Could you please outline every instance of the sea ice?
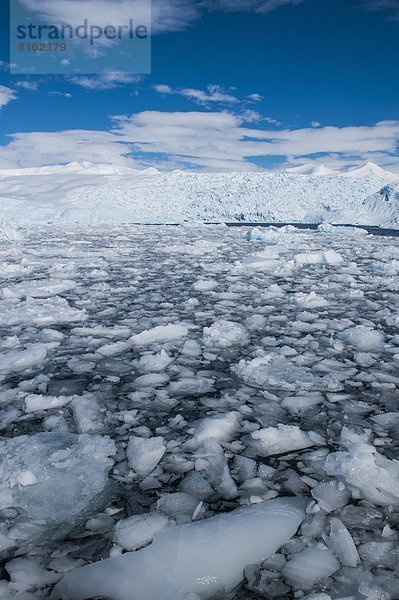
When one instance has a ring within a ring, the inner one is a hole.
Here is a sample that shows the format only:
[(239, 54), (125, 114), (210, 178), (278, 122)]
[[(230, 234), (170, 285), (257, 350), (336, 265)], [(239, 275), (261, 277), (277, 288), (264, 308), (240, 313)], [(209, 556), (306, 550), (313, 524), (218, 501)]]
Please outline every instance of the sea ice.
[(11, 223), (2, 221), (0, 223), (0, 243), (4, 242), (17, 242), (22, 240), (23, 236)]

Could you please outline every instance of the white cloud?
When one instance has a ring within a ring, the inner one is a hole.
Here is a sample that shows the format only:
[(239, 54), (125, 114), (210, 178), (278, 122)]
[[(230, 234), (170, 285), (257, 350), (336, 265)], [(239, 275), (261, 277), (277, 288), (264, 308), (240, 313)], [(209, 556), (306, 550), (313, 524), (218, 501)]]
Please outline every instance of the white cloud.
[(363, 0), (363, 6), (366, 10), (375, 11), (382, 10), (387, 11), (391, 14), (394, 19), (399, 19), (399, 6), (397, 0)]
[(69, 81), (74, 84), (89, 90), (95, 90), (97, 91), (114, 89), (123, 85), (133, 84), (141, 81), (141, 77), (118, 71), (109, 71), (99, 75), (87, 76), (73, 76), (69, 78)]
[(157, 84), (159, 85), (154, 85), (153, 88), (157, 93), (162, 94), (169, 95), (173, 93), (173, 91), (171, 87), (167, 85), (163, 84)]
[(231, 169), (253, 166), (253, 159), (264, 157), (301, 158), (321, 154), (326, 155), (339, 154), (342, 159), (349, 156), (361, 160), (377, 153), (383, 159), (397, 152), (399, 137), (399, 121), (385, 121), (372, 126), (339, 128), (333, 127), (276, 130), (244, 127), (245, 115), (236, 115), (226, 112), (181, 112), (169, 113), (149, 111), (126, 117), (120, 117), (115, 120), (115, 131), (126, 142), (132, 144), (136, 152), (168, 155), (174, 161), (201, 165), (206, 168), (211, 166), (213, 162), (223, 156), (224, 162), (229, 164)]
[(17, 95), (15, 91), (5, 86), (0, 85), (0, 110), (4, 105), (5, 107), (8, 103), (17, 98)]
[(167, 31), (176, 31), (184, 29), (199, 17), (198, 5), (194, 0), (153, 0), (152, 7), (152, 24), (147, 22), (149, 0), (85, 0), (84, 4), (81, 0), (19, 0), (25, 7), (38, 14), (49, 23), (65, 23), (75, 27), (81, 24), (86, 17), (90, 23), (103, 27), (110, 25), (123, 25), (129, 22), (129, 18), (134, 18), (134, 21), (152, 28), (153, 33), (161, 33)]
[(205, 90), (194, 88), (173, 88), (168, 85), (163, 84), (159, 84), (152, 87), (155, 91), (162, 95), (170, 95), (172, 94), (181, 96), (193, 101), (198, 104), (205, 106), (215, 103), (222, 104), (233, 104), (241, 102), (246, 102), (250, 103), (262, 101), (263, 97), (259, 94), (252, 94), (246, 97), (245, 100), (241, 100), (231, 93), (237, 88), (229, 88), (229, 90), (225, 90), (222, 86), (214, 84), (209, 84)]
[[(82, 5), (82, 0), (18, 0), (21, 4), (40, 15), (48, 22), (53, 23), (61, 22), (76, 26), (81, 24), (85, 17), (99, 26), (104, 27), (111, 24), (124, 24), (129, 17), (133, 16), (137, 22), (150, 26), (146, 21), (147, 8), (149, 0), (86, 0)], [(152, 0), (152, 31), (156, 34), (166, 32), (183, 30), (199, 20), (206, 11), (236, 12), (240, 11), (247, 12), (266, 13), (284, 6), (299, 4), (306, 0), (163, 0)]]
[(247, 96), (247, 100), (251, 102), (260, 102), (263, 100), (263, 96), (258, 93), (254, 93)]
[(27, 80), (23, 80), (15, 82), (15, 86), (25, 90), (32, 91), (37, 91), (39, 83), (37, 81)]
[(120, 142), (114, 134), (104, 131), (72, 130), (70, 131), (17, 133), (11, 136), (12, 140), (7, 146), (0, 146), (0, 166), (6, 168), (33, 166), (39, 166), (51, 164), (62, 164), (74, 161), (87, 161), (95, 163), (130, 164), (134, 161), (126, 160), (125, 155), (130, 149)]
[(229, 12), (246, 12), (267, 13), (287, 5), (295, 5), (300, 4), (305, 0), (205, 0), (204, 4), (208, 9)]
[[(135, 167), (154, 166), (162, 168), (195, 168), (209, 170), (255, 170), (257, 161), (264, 163), (268, 156), (286, 165), (302, 164), (306, 162), (322, 162), (333, 168), (340, 168), (371, 160), (389, 168), (399, 170), (398, 146), (399, 138), (399, 121), (385, 121), (373, 125), (357, 127), (327, 127), (277, 130), (267, 127), (265, 118), (252, 120), (254, 127), (249, 127), (248, 116), (226, 112), (172, 112), (147, 111), (136, 114), (113, 117), (113, 128), (109, 131), (89, 131), (81, 130), (46, 133), (40, 132), (14, 134), (9, 144), (0, 148), (0, 167), (33, 166), (83, 160), (100, 163), (128, 164)], [(265, 123), (266, 128), (260, 128), (259, 123)]]
[(0, 61), (0, 71), (10, 71), (10, 69), (15, 67), (17, 66), (15, 63), (11, 63), (7, 61), (1, 60)]
[(224, 91), (223, 88), (217, 85), (209, 85), (205, 91), (193, 88), (184, 88), (175, 92), (187, 98), (191, 99), (200, 104), (217, 103), (223, 103), (225, 104), (238, 102), (238, 98)]
[(72, 94), (65, 92), (55, 91), (51, 91), (47, 93), (49, 94), (47, 95), (52, 96), (56, 96), (60, 97), (71, 98), (72, 96)]

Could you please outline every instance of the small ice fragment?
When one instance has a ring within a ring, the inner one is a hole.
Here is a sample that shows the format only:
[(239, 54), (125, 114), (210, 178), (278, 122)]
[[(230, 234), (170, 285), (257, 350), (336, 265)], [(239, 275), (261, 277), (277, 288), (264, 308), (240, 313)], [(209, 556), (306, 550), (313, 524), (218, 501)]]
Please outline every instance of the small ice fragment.
[(137, 367), (139, 371), (144, 373), (161, 372), (165, 370), (173, 361), (173, 358), (168, 355), (163, 349), (161, 353), (155, 354), (151, 354), (143, 355), (138, 362)]
[(10, 576), (10, 590), (18, 592), (34, 591), (55, 583), (60, 579), (60, 575), (51, 571), (46, 570), (38, 563), (30, 558), (22, 557), (20, 558), (16, 558), (7, 563), (5, 567)]
[(199, 503), (198, 499), (186, 493), (180, 492), (174, 492), (176, 493), (166, 494), (160, 498), (157, 503), (157, 509), (162, 513), (170, 517), (175, 518), (181, 515), (187, 515), (191, 518), (196, 510)]
[(148, 374), (137, 377), (133, 383), (134, 389), (149, 388), (153, 387), (153, 388), (162, 386), (169, 382), (170, 378), (166, 373), (148, 373)]
[(270, 456), (307, 448), (316, 445), (322, 445), (325, 441), (317, 434), (312, 432), (309, 434), (302, 431), (299, 427), (295, 426), (279, 424), (277, 427), (271, 427), (251, 432), (249, 445), (261, 456)]
[(199, 279), (193, 284), (193, 288), (195, 291), (206, 292), (215, 290), (218, 286), (219, 285), (217, 281), (213, 279), (203, 280), (205, 279)]
[(193, 450), (201, 446), (205, 440), (212, 438), (219, 441), (231, 441), (235, 434), (239, 428), (239, 423), (241, 416), (241, 414), (237, 412), (231, 412), (224, 414), (211, 417), (207, 417), (203, 419), (196, 425), (193, 437), (185, 444), (185, 448), (188, 449)]
[(74, 419), (79, 433), (84, 433), (88, 434), (93, 433), (99, 433), (103, 431), (104, 426), (101, 411), (96, 399), (93, 394), (87, 394), (84, 396), (76, 397), (71, 403)]
[(350, 533), (343, 523), (337, 518), (332, 518), (330, 522), (330, 534), (327, 540), (325, 540), (328, 545), (338, 558), (342, 565), (350, 567), (356, 567), (360, 562), (360, 558), (356, 546)]
[(399, 502), (399, 463), (388, 459), (378, 452), (375, 447), (364, 443), (356, 443), (348, 446), (348, 450), (332, 453), (326, 458), (324, 469), (329, 476), (335, 476), (343, 479), (352, 491), (353, 497), (366, 499), (375, 504), (388, 506)]
[(148, 476), (152, 472), (164, 455), (166, 451), (165, 441), (162, 437), (143, 438), (135, 436), (130, 436), (126, 453), (129, 465), (137, 474), (144, 478)]
[(142, 331), (141, 333), (135, 335), (128, 340), (128, 343), (136, 347), (149, 345), (155, 343), (164, 343), (177, 341), (188, 336), (189, 331), (187, 326), (178, 323), (176, 324), (171, 324), (164, 326), (157, 326), (151, 329)]
[(343, 341), (360, 351), (365, 352), (373, 352), (381, 350), (383, 348), (385, 339), (383, 332), (376, 330), (371, 327), (363, 326), (357, 326), (344, 330), (339, 336)]
[(347, 487), (341, 482), (335, 481), (331, 481), (329, 482), (322, 482), (318, 484), (312, 489), (311, 494), (318, 502), (318, 503), (323, 510), (328, 513), (332, 512), (345, 506), (349, 501), (351, 497), (351, 494)]
[(17, 483), (23, 487), (28, 486), (35, 485), (38, 481), (38, 480), (34, 474), (30, 471), (28, 470), (24, 470), (26, 471), (21, 471), (17, 472), (11, 480), (13, 482)]
[(204, 344), (209, 348), (229, 348), (233, 346), (241, 346), (248, 343), (249, 339), (246, 329), (238, 323), (226, 320), (222, 320), (216, 322), (209, 327), (204, 328), (203, 335)]
[(72, 396), (47, 396), (43, 395), (29, 394), (25, 399), (25, 412), (30, 413), (43, 410), (49, 410), (66, 406), (72, 400)]
[(321, 544), (315, 546), (306, 548), (296, 555), (283, 566), (282, 573), (289, 583), (297, 588), (307, 590), (311, 589), (316, 583), (330, 576), (340, 568), (339, 562), (328, 548)]
[(151, 543), (155, 535), (170, 524), (169, 519), (160, 513), (153, 512), (137, 515), (133, 515), (127, 519), (121, 520), (116, 524), (114, 537), (114, 541), (125, 550), (130, 551), (135, 551)]

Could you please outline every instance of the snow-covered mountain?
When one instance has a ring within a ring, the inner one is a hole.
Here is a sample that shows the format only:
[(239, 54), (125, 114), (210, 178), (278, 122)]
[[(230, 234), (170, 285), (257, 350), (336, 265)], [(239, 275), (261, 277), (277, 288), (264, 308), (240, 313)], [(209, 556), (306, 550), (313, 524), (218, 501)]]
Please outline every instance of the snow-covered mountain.
[(72, 163), (65, 165), (0, 171), (0, 219), (13, 221), (23, 224), (36, 224), (45, 222), (96, 223), (147, 222), (218, 221), (316, 222), (323, 221), (387, 225), (399, 223), (399, 206), (394, 197), (388, 205), (379, 191), (389, 185), (399, 181), (399, 176), (370, 163), (361, 168), (344, 173), (331, 171), (322, 166), (307, 165), (279, 172), (223, 173), (196, 173), (177, 171), (163, 174), (155, 169), (140, 171), (125, 167), (84, 163)]
[(375, 215), (379, 214), (379, 221), (381, 225), (392, 226), (399, 229), (399, 183), (394, 183), (384, 187), (377, 193), (371, 196), (364, 201), (363, 204), (365, 211), (362, 215), (364, 224), (368, 224), (367, 215), (371, 221)]

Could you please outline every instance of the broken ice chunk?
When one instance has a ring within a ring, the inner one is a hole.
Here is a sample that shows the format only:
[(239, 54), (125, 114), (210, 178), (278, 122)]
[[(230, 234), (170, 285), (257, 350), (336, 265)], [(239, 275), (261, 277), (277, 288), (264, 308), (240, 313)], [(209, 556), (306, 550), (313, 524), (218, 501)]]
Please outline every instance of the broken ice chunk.
[(204, 441), (211, 438), (220, 441), (230, 441), (239, 428), (239, 423), (241, 416), (241, 414), (237, 412), (231, 412), (225, 414), (204, 418), (196, 426), (193, 436), (185, 445), (185, 449), (193, 450), (200, 447)]
[(125, 550), (130, 551), (135, 551), (151, 543), (155, 535), (166, 527), (172, 522), (165, 516), (156, 512), (137, 515), (133, 515), (127, 519), (121, 520), (116, 524), (114, 537), (114, 541)]
[(221, 320), (216, 322), (209, 327), (204, 328), (203, 335), (204, 344), (209, 348), (229, 348), (233, 346), (241, 346), (248, 343), (249, 339), (246, 329), (238, 323), (225, 320)]
[(126, 453), (129, 465), (137, 474), (144, 478), (148, 476), (152, 472), (164, 455), (166, 451), (165, 443), (163, 437), (142, 438), (135, 436), (130, 436)]
[(378, 505), (384, 505), (399, 504), (399, 463), (388, 459), (378, 452), (373, 446), (363, 443), (356, 443), (348, 446), (348, 450), (332, 453), (326, 459), (324, 468), (328, 475), (342, 478), (350, 488), (355, 498), (363, 498)]
[(25, 518), (40, 520), (47, 524), (47, 533), (54, 533), (53, 527), (70, 529), (76, 521), (77, 516), (87, 508), (99, 493), (104, 491), (107, 481), (107, 473), (113, 463), (112, 457), (116, 451), (114, 443), (109, 437), (67, 434), (59, 432), (54, 433), (45, 432), (32, 435), (0, 440), (0, 454), (2, 458), (2, 482), (0, 486), (0, 508), (14, 507), (23, 509)]
[(139, 371), (144, 373), (161, 372), (165, 370), (173, 361), (173, 358), (168, 355), (163, 349), (161, 353), (155, 354), (150, 354), (144, 355), (138, 360), (137, 367)]
[(104, 428), (102, 416), (99, 406), (96, 399), (93, 394), (87, 394), (73, 399), (71, 404), (74, 418), (78, 432), (87, 434), (94, 433), (100, 433)]
[(323, 510), (328, 513), (343, 507), (350, 501), (351, 494), (347, 487), (342, 482), (334, 481), (330, 481), (328, 482), (322, 482), (316, 485), (312, 490), (311, 494), (318, 502), (318, 503)]
[(339, 337), (350, 345), (356, 348), (357, 350), (365, 352), (374, 352), (383, 349), (385, 338), (383, 332), (376, 330), (371, 327), (363, 326), (355, 326), (357, 327), (352, 327), (342, 332)]
[(55, 583), (60, 579), (60, 575), (53, 571), (49, 571), (45, 569), (37, 562), (31, 558), (25, 557), (15, 558), (6, 564), (6, 569), (10, 576), (11, 582), (9, 586), (10, 590), (18, 592), (35, 591), (39, 589)]
[(141, 333), (135, 335), (128, 340), (129, 344), (136, 346), (144, 346), (156, 343), (164, 343), (176, 341), (186, 337), (189, 331), (187, 326), (178, 323), (176, 324), (171, 324), (164, 326), (157, 326), (151, 329), (142, 331)]
[(325, 541), (338, 558), (342, 565), (350, 567), (356, 567), (360, 562), (360, 558), (356, 546), (350, 533), (343, 523), (337, 518), (332, 518), (330, 522), (330, 535)]
[(308, 547), (296, 555), (283, 566), (282, 573), (283, 575), (291, 585), (297, 588), (307, 590), (311, 589), (316, 583), (330, 576), (340, 568), (339, 562), (329, 549), (321, 543), (316, 546)]
[(157, 509), (162, 513), (170, 517), (175, 518), (183, 515), (191, 518), (195, 512), (199, 504), (198, 499), (186, 493), (180, 492), (175, 492), (177, 493), (166, 494), (159, 499), (157, 503)]
[(251, 432), (249, 444), (260, 456), (270, 456), (307, 448), (316, 445), (324, 445), (324, 439), (319, 435), (314, 432), (306, 433), (296, 426), (279, 424), (277, 427), (271, 427)]
[(177, 381), (171, 382), (168, 387), (168, 391), (174, 395), (201, 395), (210, 393), (215, 390), (214, 386), (215, 380), (211, 378), (203, 377), (195, 376), (197, 377), (183, 377)]
[(30, 394), (25, 398), (25, 412), (29, 413), (44, 410), (49, 410), (66, 406), (72, 399), (72, 397), (62, 396), (57, 397), (55, 396), (49, 396)]
[(281, 402), (281, 406), (287, 410), (291, 414), (296, 416), (301, 415), (316, 406), (323, 402), (323, 397), (319, 394), (311, 394), (313, 395), (287, 397)]
[(198, 459), (195, 467), (204, 471), (210, 484), (222, 497), (227, 499), (235, 497), (237, 493), (237, 486), (231, 476), (227, 460), (224, 454), (223, 449), (216, 440), (210, 438), (204, 443), (201, 454), (204, 458)]
[(164, 530), (156, 535), (152, 544), (144, 549), (78, 569), (65, 577), (56, 587), (53, 593), (53, 599), (67, 597), (71, 600), (85, 600), (96, 596), (107, 597), (113, 600), (153, 600), (158, 597), (167, 600), (183, 599), (187, 594), (197, 594), (203, 600), (230, 593), (242, 581), (244, 568), (248, 565), (259, 563), (273, 554), (294, 535), (304, 517), (303, 501), (296, 498), (282, 498), (246, 508), (242, 508), (201, 521)]
[(215, 290), (218, 286), (219, 285), (217, 281), (213, 279), (203, 280), (205, 279), (199, 279), (193, 284), (193, 288), (195, 291), (206, 292)]
[(341, 264), (344, 260), (342, 256), (333, 250), (328, 250), (323, 252), (317, 253), (300, 253), (295, 256), (295, 263), (300, 266), (311, 265), (337, 265)]
[(58, 295), (75, 288), (77, 285), (75, 281), (68, 280), (46, 279), (45, 280), (29, 281), (11, 286), (3, 289), (3, 297), (25, 298), (27, 297), (43, 299)]
[(20, 372), (35, 367), (42, 364), (46, 357), (48, 349), (48, 346), (44, 344), (33, 344), (26, 349), (19, 351), (14, 351), (0, 355), (0, 382), (8, 375), (15, 372)]
[(304, 389), (337, 391), (342, 389), (341, 385), (330, 376), (321, 377), (317, 377), (312, 374), (308, 368), (296, 366), (293, 362), (282, 356), (276, 353), (271, 353), (261, 356), (248, 361), (242, 360), (236, 365), (232, 367), (232, 371), (249, 385), (260, 388), (274, 388), (291, 391), (300, 388)]

